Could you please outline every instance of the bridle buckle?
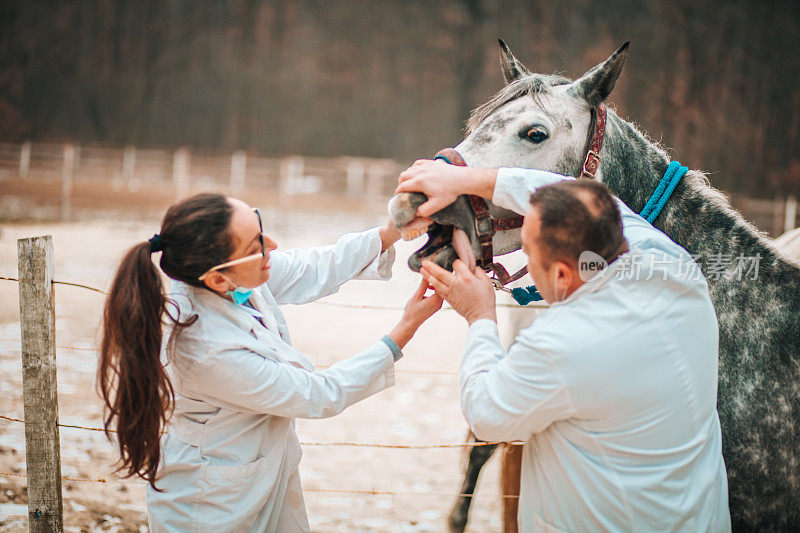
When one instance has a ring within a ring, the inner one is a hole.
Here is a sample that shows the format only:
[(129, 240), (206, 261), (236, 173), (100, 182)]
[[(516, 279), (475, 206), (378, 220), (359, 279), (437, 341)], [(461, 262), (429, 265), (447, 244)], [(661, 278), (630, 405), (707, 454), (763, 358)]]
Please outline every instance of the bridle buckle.
[(481, 238), (489, 236), (493, 236), (494, 230), (494, 221), (490, 218), (476, 218), (476, 222), (475, 224), (477, 236)]
[(586, 156), (582, 171), (582, 175), (595, 179), (596, 174), (599, 168), (600, 161), (600, 157), (598, 153), (593, 150), (589, 150)]

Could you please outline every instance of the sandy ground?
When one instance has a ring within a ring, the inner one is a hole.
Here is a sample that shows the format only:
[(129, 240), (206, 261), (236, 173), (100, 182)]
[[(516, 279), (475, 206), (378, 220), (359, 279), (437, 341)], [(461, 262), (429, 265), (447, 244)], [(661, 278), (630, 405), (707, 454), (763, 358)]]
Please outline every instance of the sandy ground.
[[(463, 450), (455, 448), (413, 450), (340, 446), (305, 446), (301, 470), (309, 519), (313, 531), (442, 531), (462, 478)], [(396, 386), (346, 410), (342, 415), (326, 420), (297, 421), (301, 442), (345, 442), (402, 444), (439, 444), (463, 442), (467, 428), (458, 405), (457, 377), (451, 373), (414, 373), (409, 370), (456, 371), (467, 326), (453, 311), (442, 311), (425, 324), (407, 347), (398, 367)], [(129, 246), (152, 235), (158, 228), (157, 217), (145, 222), (128, 217), (61, 224), (4, 225), (0, 233), (0, 276), (16, 277), (16, 238), (53, 234), (56, 263), (56, 279), (107, 288), (119, 257)], [(101, 426), (101, 406), (94, 389), (98, 327), (103, 301), (102, 295), (74, 287), (56, 286), (59, 406), (61, 423)], [(369, 310), (310, 304), (284, 308), (296, 346), (319, 365), (326, 365), (356, 353), (388, 331), (400, 316), (399, 310)], [(65, 528), (70, 531), (147, 531), (143, 482), (131, 480), (123, 482), (64, 481)], [(323, 212), (265, 210), (265, 225), (283, 248), (332, 243), (339, 234), (376, 225), (382, 221), (380, 204), (373, 211), (331, 215)], [(0, 414), (23, 419), (17, 284), (0, 280)], [(115, 447), (100, 432), (61, 428), (62, 477), (114, 480)], [(409, 271), (404, 260), (421, 242), (399, 243), (393, 278), (390, 282), (351, 282), (326, 301), (360, 305), (402, 306), (419, 281), (417, 275)], [(493, 458), (482, 473), (471, 514), (470, 531), (498, 531), (501, 525), (497, 459)], [(0, 530), (27, 531), (25, 478), (0, 474)], [(0, 473), (25, 473), (24, 426), (0, 419)], [(531, 321), (531, 310), (507, 310), (502, 321)], [(347, 490), (390, 491), (393, 495), (356, 494)]]

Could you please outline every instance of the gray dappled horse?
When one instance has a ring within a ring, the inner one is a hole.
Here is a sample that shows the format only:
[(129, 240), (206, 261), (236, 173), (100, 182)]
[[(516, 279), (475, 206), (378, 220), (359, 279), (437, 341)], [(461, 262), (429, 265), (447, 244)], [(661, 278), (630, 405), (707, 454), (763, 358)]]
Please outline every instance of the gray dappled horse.
[[(734, 530), (800, 530), (800, 303), (800, 266), (780, 254), (762, 234), (733, 210), (722, 193), (711, 187), (703, 172), (689, 170), (653, 224), (697, 258), (708, 281), (720, 326), (718, 409), (723, 433), (723, 452), (728, 473), (731, 516)], [(574, 82), (557, 75), (533, 74), (516, 59), (501, 40), (501, 64), (506, 86), (469, 116), (466, 138), (455, 148), (468, 165), (478, 167), (512, 166), (542, 169), (572, 176), (579, 175), (594, 124), (594, 110), (609, 96), (622, 69), (627, 52), (627, 44)], [(671, 162), (665, 150), (609, 109), (598, 178), (632, 209), (640, 212)], [(468, 229), (474, 221), (467, 202), (463, 198), (432, 217), (435, 223), (427, 232), (436, 245), (428, 244), (410, 258), (409, 265), (418, 270), (419, 260), (435, 252), (436, 263), (449, 268), (456, 254), (445, 241), (448, 225)], [(405, 193), (391, 202), (395, 222), (406, 223), (425, 196)], [(519, 229), (495, 234), (496, 254), (508, 252), (510, 240), (519, 248)], [(451, 516), (451, 526), (457, 530), (465, 525), (468, 500)], [(487, 450), (475, 448), (471, 457), (476, 463), (486, 460)], [(468, 234), (474, 253), (481, 252), (473, 232)], [(739, 257), (750, 261), (745, 277)], [(469, 475), (478, 476), (471, 465)]]

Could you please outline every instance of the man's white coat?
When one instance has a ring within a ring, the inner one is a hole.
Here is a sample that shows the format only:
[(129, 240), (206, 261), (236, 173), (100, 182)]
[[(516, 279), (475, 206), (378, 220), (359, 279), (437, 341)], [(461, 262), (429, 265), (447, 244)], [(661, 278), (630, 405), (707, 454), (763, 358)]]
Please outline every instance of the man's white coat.
[[(495, 322), (480, 319), (470, 326), (460, 372), (461, 407), (476, 437), (486, 441), (524, 441), (518, 522), (523, 531), (730, 531), (726, 474), (721, 449), (721, 433), (717, 411), (718, 324), (705, 279), (689, 254), (617, 199), (630, 250), (569, 296), (541, 313), (506, 352), (500, 343)], [(537, 188), (566, 178), (537, 170), (500, 169), (492, 203), (524, 215), (528, 211), (530, 194)]]

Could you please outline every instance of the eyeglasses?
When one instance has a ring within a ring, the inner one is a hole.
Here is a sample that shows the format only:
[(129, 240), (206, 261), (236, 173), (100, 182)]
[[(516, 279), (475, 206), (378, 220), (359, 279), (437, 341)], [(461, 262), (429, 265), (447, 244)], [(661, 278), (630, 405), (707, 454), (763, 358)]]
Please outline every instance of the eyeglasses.
[(213, 267), (200, 276), (198, 280), (202, 281), (213, 272), (244, 263), (260, 259), (266, 258), (266, 249), (264, 237), (262, 221), (260, 211), (256, 208), (253, 209), (257, 216), (259, 225), (259, 230), (258, 239), (262, 250), (258, 253), (233, 260)]

